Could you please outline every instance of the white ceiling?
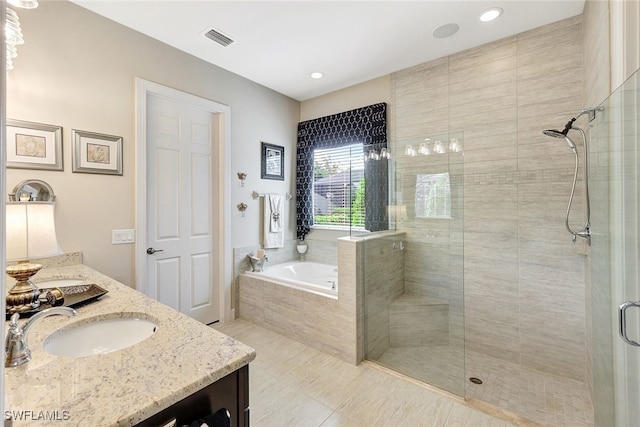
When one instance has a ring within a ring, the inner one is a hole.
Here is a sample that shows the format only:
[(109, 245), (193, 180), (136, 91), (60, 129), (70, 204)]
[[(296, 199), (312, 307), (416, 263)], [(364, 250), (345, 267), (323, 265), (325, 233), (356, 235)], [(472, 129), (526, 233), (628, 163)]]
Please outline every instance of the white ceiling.
[[(415, 65), (583, 13), (584, 0), (450, 0), (338, 1), (318, 0), (276, 1), (258, 0), (206, 1), (152, 0), (142, 1), (118, 0), (71, 0), (79, 5), (165, 43), (300, 101), (305, 100)], [(203, 33), (213, 27), (236, 41), (226, 48), (204, 37)], [(437, 39), (432, 36), (433, 29), (447, 23), (458, 23), (460, 31), (450, 38)], [(505, 10), (498, 20), (488, 23), (480, 22), (478, 18), (482, 11), (497, 6)], [(319, 80), (311, 79), (309, 74), (319, 70), (326, 76)]]

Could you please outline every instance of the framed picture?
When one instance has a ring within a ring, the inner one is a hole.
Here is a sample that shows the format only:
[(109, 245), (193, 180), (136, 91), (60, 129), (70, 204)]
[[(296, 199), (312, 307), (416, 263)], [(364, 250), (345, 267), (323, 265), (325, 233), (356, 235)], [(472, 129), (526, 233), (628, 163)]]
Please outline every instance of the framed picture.
[(122, 137), (102, 134), (78, 130), (72, 130), (73, 148), (73, 173), (88, 173), (118, 175), (123, 175), (123, 141)]
[(62, 127), (58, 126), (8, 119), (6, 119), (6, 137), (7, 143), (6, 158), (6, 168), (13, 168), (63, 171), (63, 158)]
[(284, 180), (284, 147), (271, 144), (265, 142), (261, 142), (262, 161), (261, 166), (261, 179)]

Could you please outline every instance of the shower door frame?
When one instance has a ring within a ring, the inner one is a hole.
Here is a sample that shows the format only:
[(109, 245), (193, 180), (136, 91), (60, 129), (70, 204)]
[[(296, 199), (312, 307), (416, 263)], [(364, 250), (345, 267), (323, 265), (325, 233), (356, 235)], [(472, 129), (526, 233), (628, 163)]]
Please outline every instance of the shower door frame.
[[(625, 84), (633, 84), (631, 77), (619, 90), (623, 91), (621, 105), (635, 105), (635, 111), (621, 107), (619, 121), (621, 127), (614, 126), (610, 129), (612, 141), (618, 145), (614, 146), (612, 154), (614, 177), (611, 187), (611, 228), (611, 282), (613, 302), (612, 313), (615, 327), (619, 325), (621, 312), (616, 307), (627, 301), (639, 302), (640, 298), (640, 280), (638, 274), (640, 215), (638, 195), (640, 190), (639, 176), (640, 166), (638, 145), (640, 137), (640, 104), (639, 88), (624, 92)], [(615, 410), (615, 425), (621, 427), (631, 425), (631, 420), (640, 420), (640, 348), (626, 343), (614, 332), (613, 355)], [(640, 325), (636, 323), (629, 332), (636, 340), (640, 340)], [(627, 118), (635, 114), (636, 118), (635, 124)], [(635, 140), (629, 140), (634, 135), (630, 126), (635, 126)], [(636, 85), (640, 84), (640, 76), (635, 75)], [(629, 103), (629, 96), (633, 97), (634, 102)], [(628, 175), (633, 175), (636, 179), (629, 179)], [(635, 154), (632, 149), (635, 145)]]
[[(640, 149), (640, 72), (637, 72), (604, 102), (590, 131), (592, 142), (592, 159), (596, 160), (590, 172), (599, 191), (594, 192), (596, 213), (591, 252), (591, 289), (593, 385), (593, 400), (596, 425), (629, 426), (640, 417), (640, 348), (623, 341), (621, 323), (621, 305), (626, 302), (640, 302), (640, 272), (638, 260), (640, 256)], [(640, 341), (640, 307), (630, 307), (626, 314), (626, 335), (634, 341)]]

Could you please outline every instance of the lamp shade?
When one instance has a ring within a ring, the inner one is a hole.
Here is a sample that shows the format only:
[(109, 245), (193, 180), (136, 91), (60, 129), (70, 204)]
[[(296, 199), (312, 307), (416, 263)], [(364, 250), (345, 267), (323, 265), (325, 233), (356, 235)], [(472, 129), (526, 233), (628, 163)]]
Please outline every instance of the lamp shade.
[(6, 207), (6, 243), (7, 261), (19, 261), (54, 256), (62, 254), (57, 240), (54, 217), (55, 203), (45, 202), (7, 202)]

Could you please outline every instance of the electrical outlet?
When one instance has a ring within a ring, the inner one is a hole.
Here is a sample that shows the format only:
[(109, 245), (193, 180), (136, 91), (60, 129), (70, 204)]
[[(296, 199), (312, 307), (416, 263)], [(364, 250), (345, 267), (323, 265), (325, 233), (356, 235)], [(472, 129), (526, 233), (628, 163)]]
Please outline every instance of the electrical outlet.
[(112, 245), (121, 244), (131, 244), (135, 242), (135, 229), (119, 229), (117, 230), (112, 230)]

